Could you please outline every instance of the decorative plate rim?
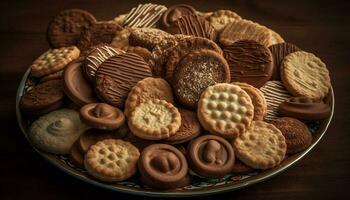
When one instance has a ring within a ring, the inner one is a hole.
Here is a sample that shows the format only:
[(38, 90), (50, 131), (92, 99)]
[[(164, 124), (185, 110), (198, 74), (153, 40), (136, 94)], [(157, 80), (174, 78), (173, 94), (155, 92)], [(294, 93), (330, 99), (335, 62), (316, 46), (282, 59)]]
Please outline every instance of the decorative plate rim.
[(312, 150), (318, 143), (322, 138), (327, 131), (334, 114), (335, 101), (333, 87), (330, 88), (331, 115), (326, 119), (322, 122), (317, 132), (321, 132), (315, 141), (311, 144), (309, 148), (302, 152), (295, 154), (291, 156), (285, 161), (278, 166), (274, 168), (269, 170), (263, 171), (251, 177), (236, 182), (205, 188), (189, 190), (173, 191), (161, 191), (139, 190), (135, 190), (134, 188), (120, 185), (113, 185), (105, 184), (96, 180), (78, 174), (73, 170), (69, 169), (65, 167), (55, 159), (51, 157), (47, 154), (39, 150), (32, 145), (27, 136), (26, 131), (23, 125), (22, 120), (22, 116), (19, 107), (19, 102), (24, 90), (24, 87), (30, 72), (30, 68), (28, 68), (21, 80), (17, 90), (16, 99), (16, 115), (18, 124), (22, 132), (33, 149), (38, 153), (44, 158), (56, 167), (68, 174), (74, 177), (90, 184), (111, 190), (124, 193), (142, 196), (161, 197), (179, 197), (202, 196), (215, 194), (227, 192), (235, 190), (242, 188), (261, 182), (270, 178), (278, 174), (292, 166), (296, 163)]

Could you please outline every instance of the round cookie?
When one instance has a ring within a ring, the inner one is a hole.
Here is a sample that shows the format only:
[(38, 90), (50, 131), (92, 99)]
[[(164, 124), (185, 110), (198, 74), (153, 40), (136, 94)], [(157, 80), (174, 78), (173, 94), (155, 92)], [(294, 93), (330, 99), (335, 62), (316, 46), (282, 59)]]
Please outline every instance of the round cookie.
[(51, 80), (37, 85), (27, 92), (22, 96), (19, 104), (21, 111), (29, 115), (42, 115), (50, 112), (61, 107), (63, 103), (64, 93), (62, 87), (62, 80)]
[(169, 144), (179, 144), (187, 142), (195, 138), (201, 134), (201, 126), (198, 120), (196, 113), (188, 110), (182, 109), (178, 109), (180, 113), (181, 117), (181, 125), (178, 131), (172, 136), (171, 136), (162, 141)]
[(242, 162), (237, 158), (235, 158), (235, 162), (233, 167), (231, 171), (232, 173), (239, 174), (247, 174), (254, 171), (255, 170), (251, 167), (247, 165)]
[(194, 110), (197, 106), (197, 103), (203, 90), (204, 90), (209, 86), (213, 85), (217, 83), (224, 83), (230, 81), (229, 67), (225, 59), (217, 52), (205, 49), (203, 50), (192, 52), (185, 56), (179, 63), (176, 68), (174, 72), (174, 76), (172, 80), (172, 84), (174, 93), (179, 103)]
[(254, 116), (253, 120), (263, 120), (267, 112), (267, 104), (264, 96), (262, 92), (258, 89), (246, 83), (238, 82), (233, 82), (232, 84), (236, 85), (242, 88), (250, 97), (252, 101), (252, 103), (254, 107)]
[(297, 51), (286, 56), (283, 60), (281, 70), (281, 79), (288, 91), (295, 96), (303, 96), (316, 99), (321, 99), (325, 97), (328, 93), (331, 86), (329, 72), (325, 64), (317, 57), (314, 54), (302, 51)]
[(226, 46), (232, 45), (234, 43), (240, 40), (252, 40), (257, 42), (267, 47), (274, 44), (275, 40), (274, 39), (271, 31), (266, 27), (253, 22), (248, 20), (240, 19), (242, 20), (236, 20), (227, 24), (220, 34), (219, 39), (220, 43)]
[(52, 80), (62, 79), (63, 75), (63, 71), (65, 70), (60, 70), (60, 71), (47, 75), (41, 78), (40, 77), (39, 83), (41, 83)]
[(197, 115), (200, 122), (204, 129), (205, 129), (211, 133), (228, 139), (233, 139), (244, 133), (251, 123), (254, 115), (254, 107), (251, 100), (249, 95), (242, 89), (238, 86), (230, 84), (225, 83), (221, 83), (213, 86), (208, 87), (202, 94), (200, 99), (198, 103)]
[(232, 168), (234, 165), (235, 158), (233, 149), (230, 143), (223, 138), (217, 136), (211, 135), (206, 135), (197, 138), (190, 142), (187, 153), (191, 169), (197, 173), (202, 176), (216, 178), (220, 178), (231, 172)]
[(320, 100), (311, 99), (306, 97), (293, 97), (288, 99), (284, 102), (279, 105), (278, 110), (279, 114), (282, 116), (293, 117), (299, 119), (310, 121), (321, 120), (326, 118), (330, 116), (331, 112), (331, 107), (327, 104)]
[(87, 171), (90, 175), (102, 181), (109, 182), (114, 182), (126, 180), (136, 173), (137, 169), (137, 162), (139, 158), (140, 154), (137, 148), (130, 143), (121, 140), (109, 139), (105, 139), (107, 140), (100, 141), (90, 147), (85, 157), (84, 164)]
[(96, 22), (87, 28), (83, 30), (77, 45), (78, 47), (81, 51), (90, 49), (92, 47), (97, 45), (101, 43), (107, 43), (107, 44), (111, 43), (117, 32), (122, 30), (122, 27), (115, 23), (109, 22)]
[(134, 85), (139, 81), (147, 77), (151, 77), (152, 73), (150, 68), (146, 62), (139, 56), (135, 54), (131, 53), (126, 53), (111, 57), (102, 63), (98, 69), (96, 73), (95, 78), (96, 91), (100, 98), (109, 104), (117, 107), (122, 108), (129, 92)]
[(271, 52), (273, 59), (273, 66), (274, 64), (273, 70), (274, 68), (273, 74), (271, 80), (280, 80), (280, 70), (281, 64), (284, 58), (291, 53), (293, 53), (300, 50), (300, 48), (293, 44), (284, 42), (282, 43), (278, 43), (274, 45), (268, 47)]
[(131, 89), (125, 102), (125, 108), (124, 112), (126, 117), (129, 117), (130, 113), (134, 110), (136, 106), (149, 100), (155, 99), (164, 100), (172, 104), (174, 103), (174, 99), (171, 87), (164, 79), (158, 78), (149, 77), (140, 81)]
[(183, 187), (190, 184), (188, 173), (188, 167), (186, 159), (184, 155), (176, 148), (172, 146), (165, 144), (155, 144), (147, 147), (142, 151), (140, 158), (138, 162), (138, 167), (141, 174), (141, 180), (147, 185), (153, 188), (162, 189), (169, 189), (174, 188)]
[(73, 110), (69, 109), (61, 109), (49, 113), (41, 117), (35, 121), (31, 125), (28, 133), (28, 137), (35, 147), (46, 152), (58, 154), (68, 154), (71, 148), (74, 143), (82, 133), (86, 130), (86, 126), (81, 122), (79, 117), (79, 113)]
[(129, 45), (129, 39), (130, 33), (134, 30), (130, 28), (125, 28), (121, 30), (116, 32), (114, 37), (111, 42), (110, 45), (116, 48), (123, 49), (123, 48), (127, 48)]
[(167, 29), (172, 24), (179, 18), (182, 16), (188, 15), (192, 15), (196, 13), (196, 11), (192, 6), (184, 4), (176, 4), (178, 5), (174, 5), (168, 8), (166, 12), (163, 13), (160, 23), (160, 27), (163, 29)]
[(260, 88), (260, 90), (263, 94), (266, 100), (267, 106), (267, 113), (265, 117), (266, 120), (272, 120), (277, 119), (279, 115), (278, 110), (279, 105), (291, 97), (293, 97), (291, 95), (286, 89), (281, 81), (268, 81), (264, 86)]
[(76, 45), (83, 30), (88, 27), (92, 24), (96, 22), (96, 20), (93, 15), (86, 11), (78, 9), (68, 9), (70, 10), (65, 10), (61, 12), (51, 20), (48, 26), (47, 33), (47, 38), (49, 43), (51, 47), (56, 48), (69, 46)]
[(68, 47), (63, 47), (56, 49), (51, 49), (47, 51), (41, 55), (32, 63), (31, 68), (31, 75), (38, 78), (41, 77), (57, 72), (65, 68), (66, 65), (72, 61), (78, 58), (80, 54), (80, 50), (76, 47), (75, 46), (72, 46)]
[(241, 40), (223, 48), (223, 54), (228, 63), (230, 68), (231, 80), (233, 82), (244, 82), (248, 83), (253, 86), (259, 88), (265, 84), (271, 78), (273, 70), (272, 55), (268, 48), (263, 45), (251, 40)]
[(81, 153), (85, 155), (88, 151), (90, 147), (100, 141), (107, 139), (117, 139), (120, 137), (117, 133), (110, 131), (94, 129), (88, 129), (82, 134), (80, 136), (76, 143), (77, 147), (80, 152)]
[(177, 108), (171, 104), (163, 100), (153, 99), (146, 102), (140, 104), (134, 108), (129, 117), (128, 124), (130, 129), (132, 133), (138, 137), (149, 140), (159, 140), (167, 138), (175, 134), (179, 130), (181, 123), (181, 116)]
[(222, 51), (220, 47), (214, 42), (208, 39), (199, 37), (192, 37), (190, 38), (186, 38), (179, 42), (175, 47), (170, 49), (167, 56), (166, 67), (166, 79), (170, 82), (172, 78), (176, 67), (183, 57), (187, 55), (189, 53), (193, 51), (205, 49), (212, 50), (222, 55)]
[(288, 154), (292, 154), (300, 152), (306, 149), (311, 145), (312, 141), (312, 135), (308, 128), (305, 124), (298, 120), (293, 118), (287, 117), (283, 117), (277, 119), (271, 123), (277, 127), (282, 133), (286, 140), (287, 148), (287, 152)]
[(166, 6), (148, 3), (146, 4), (140, 4), (136, 7), (133, 8), (127, 15), (123, 24), (124, 27), (141, 28), (146, 28), (155, 26), (158, 21), (161, 18), (162, 14), (167, 10)]
[(185, 15), (180, 17), (169, 26), (166, 31), (172, 34), (180, 34), (189, 35), (197, 37), (201, 37), (209, 39), (215, 41), (216, 39), (217, 34), (215, 30), (211, 24), (203, 17), (201, 17), (197, 15)]
[(152, 74), (154, 74), (154, 61), (152, 60), (152, 56), (150, 51), (148, 49), (138, 46), (130, 46), (123, 49), (128, 53), (133, 53), (138, 55), (143, 58), (146, 63), (151, 67)]
[(135, 29), (130, 33), (129, 40), (129, 44), (133, 46), (140, 46), (146, 48), (151, 51), (154, 47), (162, 42), (162, 41), (167, 40), (175, 40), (174, 36), (166, 32), (156, 28), (137, 28), (139, 29)]
[(282, 162), (285, 156), (287, 149), (286, 140), (279, 129), (277, 129), (274, 125), (261, 121), (253, 121), (251, 125), (244, 134), (241, 135), (233, 141), (233, 145), (236, 155), (242, 162), (251, 167), (255, 169), (267, 169), (272, 168), (276, 166)]
[(232, 11), (228, 10), (218, 10), (211, 14), (208, 18), (208, 20), (217, 32), (221, 32), (225, 27), (228, 23), (238, 20), (239, 20), (243, 19), (236, 13)]
[(93, 104), (88, 104), (84, 106), (80, 109), (80, 115), (82, 119), (86, 124), (90, 126), (98, 129), (109, 130), (114, 130), (118, 128), (124, 123), (125, 119), (123, 112), (117, 108), (109, 105), (105, 103), (91, 103)]
[(92, 49), (88, 54), (84, 62), (83, 69), (85, 76), (89, 81), (94, 81), (95, 79), (95, 74), (98, 68), (104, 61), (113, 56), (121, 54), (126, 52), (119, 49), (117, 49), (108, 45), (98, 45), (98, 46)]
[(69, 64), (64, 71), (63, 78), (63, 88), (65, 93), (69, 98), (70, 100), (80, 107), (86, 104), (96, 102), (98, 101), (96, 97), (95, 93), (88, 81), (85, 78), (83, 74), (82, 68), (83, 64), (82, 61), (77, 61)]
[(71, 148), (69, 154), (69, 158), (70, 162), (77, 166), (77, 167), (84, 168), (84, 154), (80, 152), (76, 141)]

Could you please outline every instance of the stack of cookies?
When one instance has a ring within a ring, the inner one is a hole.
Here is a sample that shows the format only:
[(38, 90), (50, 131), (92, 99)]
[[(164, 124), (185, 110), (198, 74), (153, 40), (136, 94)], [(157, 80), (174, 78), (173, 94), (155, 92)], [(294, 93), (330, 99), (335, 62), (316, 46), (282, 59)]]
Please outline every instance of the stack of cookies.
[(139, 5), (126, 14), (121, 15), (110, 21), (98, 21), (89, 12), (77, 9), (66, 10), (58, 14), (50, 23), (47, 30), (47, 38), (51, 48), (36, 59), (31, 66), (30, 86), (19, 102), (21, 110), (32, 123), (28, 135), (35, 147), (48, 153), (68, 155), (73, 164), (84, 169), (94, 178), (104, 182), (119, 182), (136, 176), (145, 185), (158, 189), (167, 189), (183, 187), (191, 184), (191, 177), (196, 176), (219, 178), (231, 173), (248, 173), (255, 170), (264, 170), (276, 167), (290, 154), (301, 152), (309, 147), (312, 142), (312, 135), (304, 122), (320, 121), (329, 117), (332, 109), (324, 101), (331, 87), (329, 73), (325, 64), (316, 55), (304, 51), (295, 45), (285, 42), (279, 34), (264, 26), (242, 18), (231, 10), (222, 10), (205, 13), (198, 11), (191, 6), (182, 4), (169, 7), (149, 3)]

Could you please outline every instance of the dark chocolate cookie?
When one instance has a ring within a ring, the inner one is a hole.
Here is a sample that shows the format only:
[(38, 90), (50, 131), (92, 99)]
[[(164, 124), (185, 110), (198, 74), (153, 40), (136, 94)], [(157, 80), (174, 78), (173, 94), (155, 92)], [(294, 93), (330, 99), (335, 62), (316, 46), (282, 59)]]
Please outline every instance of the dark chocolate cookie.
[(88, 27), (92, 24), (96, 22), (96, 20), (93, 15), (86, 11), (77, 9), (69, 9), (71, 10), (66, 10), (59, 13), (49, 24), (47, 31), (47, 38), (49, 43), (52, 48), (56, 48), (76, 45), (83, 30)]
[(160, 22), (160, 27), (161, 25), (162, 29), (166, 29), (179, 18), (182, 16), (188, 15), (192, 15), (196, 13), (196, 11), (192, 6), (184, 4), (179, 4), (177, 5), (172, 6), (165, 12), (164, 12)]

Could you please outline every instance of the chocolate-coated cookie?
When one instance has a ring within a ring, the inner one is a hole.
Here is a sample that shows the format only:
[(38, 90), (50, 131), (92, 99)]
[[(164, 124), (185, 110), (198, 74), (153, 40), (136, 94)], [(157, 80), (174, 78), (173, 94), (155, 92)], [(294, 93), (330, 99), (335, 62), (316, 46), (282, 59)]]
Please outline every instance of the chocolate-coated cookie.
[(125, 18), (123, 25), (124, 27), (139, 28), (147, 28), (155, 26), (162, 15), (166, 10), (167, 9), (165, 6), (156, 4), (146, 3), (148, 4), (140, 4), (132, 9)]
[(219, 83), (226, 83), (230, 81), (230, 77), (229, 68), (227, 63), (223, 56), (218, 53), (214, 51), (205, 49), (206, 50), (195, 51), (187, 55), (180, 61), (175, 70), (173, 79), (172, 80), (172, 84), (174, 93), (179, 103), (186, 107), (194, 109), (197, 107), (197, 104), (201, 94), (207, 87)]
[(258, 88), (262, 86), (271, 78), (273, 70), (272, 55), (268, 48), (263, 45), (251, 40), (242, 40), (234, 43), (228, 46), (224, 46), (223, 50), (225, 59), (226, 59), (230, 67), (231, 79), (232, 82), (245, 82)]
[(278, 111), (281, 116), (293, 117), (295, 118), (309, 121), (320, 120), (324, 119), (330, 116), (331, 112), (331, 109), (329, 105), (320, 100), (311, 99), (307, 97), (293, 97), (288, 99), (284, 102), (279, 105)]
[(179, 4), (177, 5), (176, 5), (169, 7), (167, 11), (163, 13), (163, 15), (160, 22), (160, 27), (161, 25), (162, 29), (166, 29), (179, 18), (182, 16), (188, 15), (192, 15), (196, 13), (196, 11), (192, 6), (184, 4)]
[(80, 152), (81, 153), (85, 155), (88, 151), (90, 147), (100, 141), (107, 139), (119, 139), (118, 135), (115, 132), (111, 131), (102, 130), (96, 129), (89, 129), (82, 134), (80, 136), (76, 143), (77, 147)]
[(88, 27), (92, 24), (96, 22), (96, 20), (93, 15), (86, 11), (77, 9), (72, 9), (68, 10), (65, 10), (59, 13), (49, 24), (47, 31), (47, 38), (49, 43), (52, 48), (56, 48), (76, 45), (83, 30)]
[(124, 103), (131, 88), (139, 81), (147, 77), (151, 77), (152, 73), (150, 68), (148, 64), (139, 55), (131, 53), (126, 53), (111, 57), (102, 63), (98, 69), (95, 76), (95, 80), (96, 90), (98, 95), (101, 99), (109, 104), (120, 108), (124, 107)]
[(124, 50), (129, 53), (133, 53), (138, 55), (142, 57), (146, 63), (148, 63), (151, 68), (153, 74), (154, 72), (154, 67), (153, 69), (154, 64), (151, 53), (148, 49), (138, 46), (130, 46), (124, 49)]
[(35, 86), (21, 97), (20, 103), (20, 107), (23, 112), (29, 115), (42, 115), (50, 112), (59, 108), (63, 103), (64, 93), (62, 87), (62, 80), (50, 80)]
[(280, 80), (280, 70), (281, 64), (284, 58), (289, 54), (300, 50), (300, 48), (293, 44), (289, 43), (279, 43), (268, 47), (272, 54), (273, 60), (273, 65), (274, 65), (273, 69), (273, 74), (271, 80)]

